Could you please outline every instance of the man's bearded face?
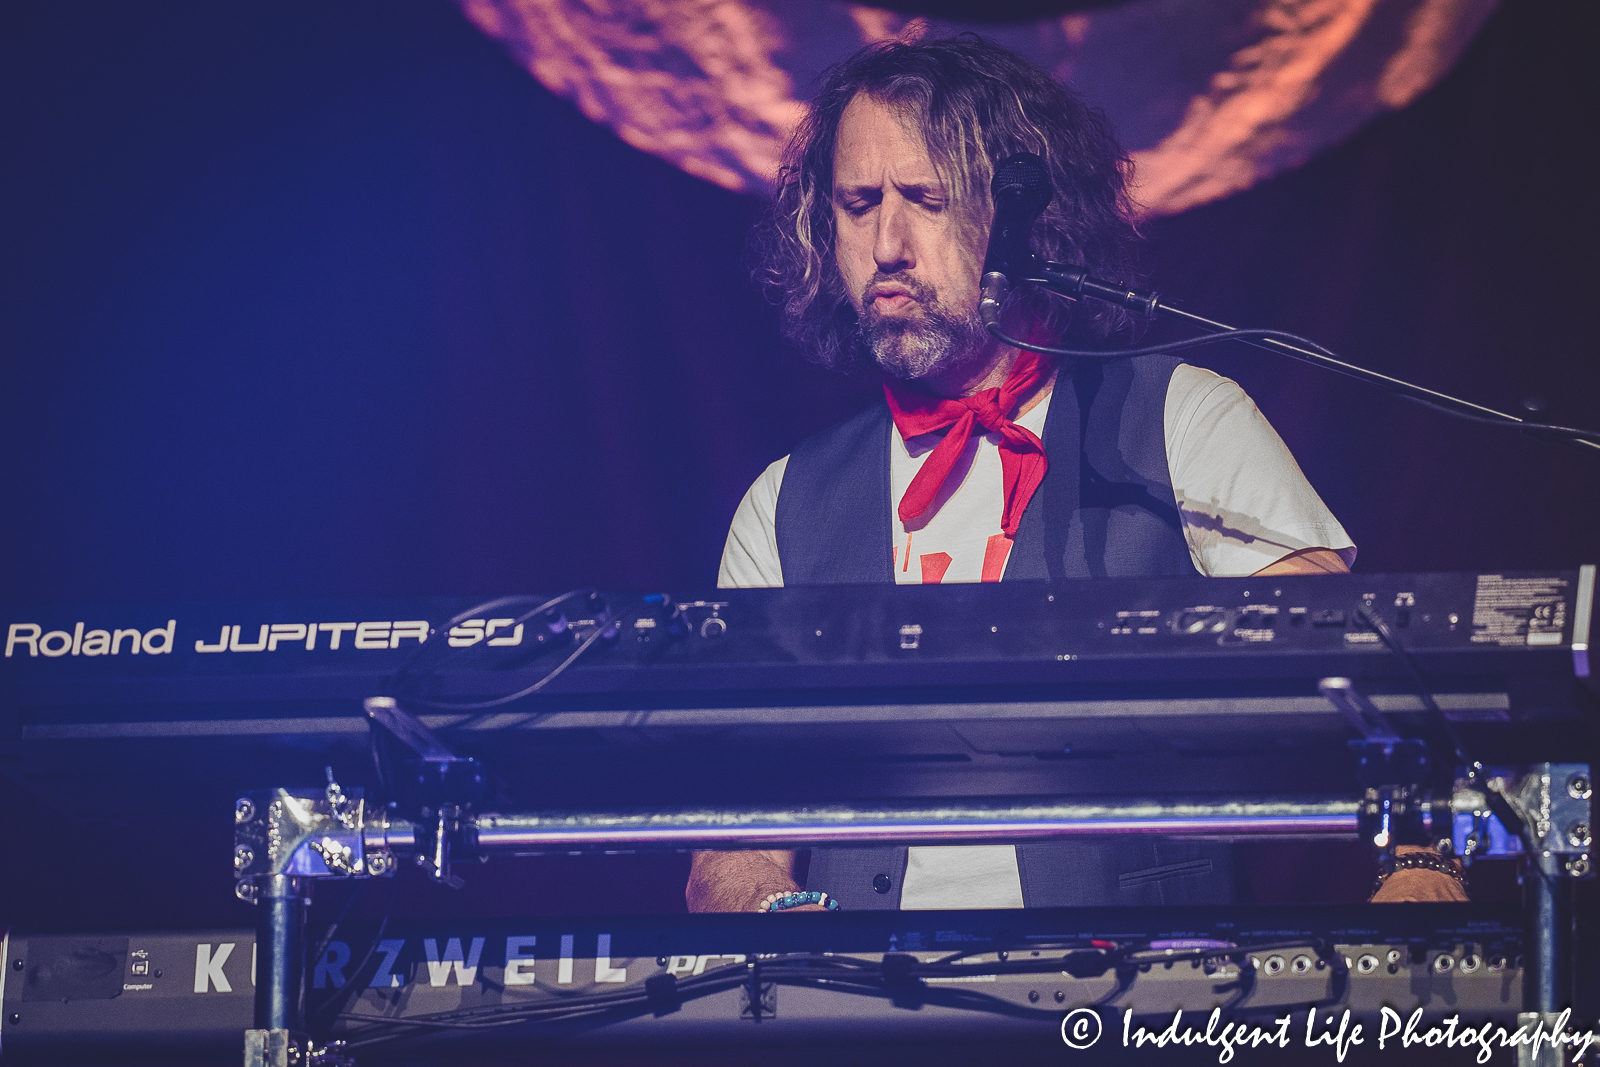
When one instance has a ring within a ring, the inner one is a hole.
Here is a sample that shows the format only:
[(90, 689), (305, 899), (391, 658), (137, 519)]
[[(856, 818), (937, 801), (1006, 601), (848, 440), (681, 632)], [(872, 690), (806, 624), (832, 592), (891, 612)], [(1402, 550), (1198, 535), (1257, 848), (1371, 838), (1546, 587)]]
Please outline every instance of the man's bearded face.
[(835, 261), (858, 317), (863, 334), (883, 370), (902, 379), (915, 379), (957, 368), (979, 357), (988, 340), (976, 313), (986, 227), (945, 185), (913, 117), (864, 93), (851, 101), (840, 120), (834, 158)]
[[(903, 271), (893, 275), (875, 277), (856, 302), (861, 331), (878, 365), (889, 375), (910, 381), (966, 362), (982, 348), (989, 338), (974, 308), (963, 313), (942, 303), (933, 287)], [(875, 293), (903, 290), (917, 309), (911, 314), (894, 314), (884, 309)]]

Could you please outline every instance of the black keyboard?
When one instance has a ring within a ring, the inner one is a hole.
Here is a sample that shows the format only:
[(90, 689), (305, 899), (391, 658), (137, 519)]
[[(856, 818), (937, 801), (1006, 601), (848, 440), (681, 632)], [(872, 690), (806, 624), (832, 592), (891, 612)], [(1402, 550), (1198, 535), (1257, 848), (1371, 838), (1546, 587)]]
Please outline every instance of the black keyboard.
[(700, 801), (922, 795), (1097, 795), (1151, 791), (1349, 792), (1348, 724), (1316, 689), (1319, 677), (1344, 676), (1401, 724), (1424, 707), (1408, 666), (1371, 625), (1373, 615), (1419, 667), (1439, 704), (1481, 750), (1507, 761), (1547, 759), (1590, 699), (1574, 682), (1587, 678), (1595, 567), (1571, 571), (1179, 580), (1117, 580), (932, 587), (848, 587), (731, 591), (693, 598), (590, 593), (527, 597), (6, 608), (6, 656), (0, 659), (0, 703), (10, 720), (2, 745), (18, 756), (19, 773), (76, 775), (83, 791), (175, 772), (226, 792), (243, 786), (316, 782), (330, 763), (347, 783), (370, 777), (361, 698), (393, 694), (463, 753), (483, 757), (507, 788), (501, 806), (646, 806)]

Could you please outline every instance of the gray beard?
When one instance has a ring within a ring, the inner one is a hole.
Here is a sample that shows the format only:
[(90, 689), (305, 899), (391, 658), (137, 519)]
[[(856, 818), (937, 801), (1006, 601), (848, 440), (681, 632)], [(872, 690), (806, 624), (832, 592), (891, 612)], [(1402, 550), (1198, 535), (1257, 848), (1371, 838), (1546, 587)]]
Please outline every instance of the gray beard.
[[(879, 367), (891, 376), (904, 380), (916, 379), (957, 366), (976, 356), (990, 338), (975, 310), (964, 316), (956, 315), (939, 303), (936, 295), (930, 287), (906, 278), (894, 278), (909, 289), (922, 306), (922, 314), (912, 319), (870, 314), (861, 317), (861, 331)], [(863, 293), (862, 306), (867, 304)]]

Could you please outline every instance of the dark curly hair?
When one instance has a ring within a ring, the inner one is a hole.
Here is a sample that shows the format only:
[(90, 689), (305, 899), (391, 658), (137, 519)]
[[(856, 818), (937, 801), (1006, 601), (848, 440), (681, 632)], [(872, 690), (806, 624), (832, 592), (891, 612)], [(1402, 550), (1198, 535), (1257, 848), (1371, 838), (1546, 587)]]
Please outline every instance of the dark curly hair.
[[(1055, 194), (1032, 232), (1032, 250), (1048, 259), (1076, 264), (1107, 280), (1132, 281), (1136, 230), (1126, 181), (1132, 166), (1102, 114), (1032, 63), (981, 37), (966, 33), (954, 38), (870, 45), (828, 72), (786, 154), (774, 199), (753, 240), (757, 280), (782, 308), (786, 334), (818, 363), (852, 374), (873, 364), (834, 260), (833, 171), (839, 123), (850, 101), (861, 92), (916, 118), (924, 134), (931, 159), (955, 199), (981, 211), (986, 224), (994, 162), (1016, 152), (1033, 152), (1047, 161)], [(1032, 320), (1080, 340), (1100, 339), (1129, 323), (1124, 311), (1095, 301), (1077, 306), (1031, 289), (1012, 298)]]

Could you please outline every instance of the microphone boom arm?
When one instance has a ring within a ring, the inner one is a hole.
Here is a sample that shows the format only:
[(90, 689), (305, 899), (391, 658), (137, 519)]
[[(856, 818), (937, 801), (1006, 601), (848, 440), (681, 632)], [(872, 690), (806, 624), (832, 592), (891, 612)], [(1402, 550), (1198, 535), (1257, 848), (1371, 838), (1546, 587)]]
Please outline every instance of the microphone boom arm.
[[(1600, 433), (1535, 422), (1353, 364), (1308, 341), (1280, 331), (1242, 330), (1164, 303), (1154, 290), (1138, 290), (1096, 279), (1079, 267), (1035, 259), (1026, 275), (1013, 279), (994, 271), (983, 276), (979, 313), (989, 333), (1006, 344), (1042, 353), (1081, 358), (1113, 358), (1185, 348), (1211, 340), (1234, 339), (1361, 380), (1383, 390), (1474, 421), (1520, 427), (1527, 436), (1564, 443), (1588, 450), (1600, 451)], [(999, 307), (1014, 286), (1033, 284), (1074, 299), (1090, 298), (1111, 303), (1147, 317), (1162, 315), (1200, 329), (1204, 335), (1190, 340), (1126, 351), (1095, 351), (1048, 348), (1006, 336), (998, 324)]]

